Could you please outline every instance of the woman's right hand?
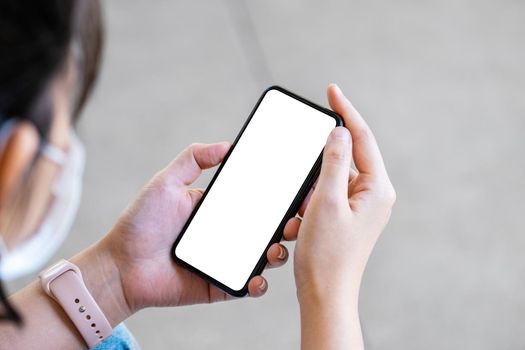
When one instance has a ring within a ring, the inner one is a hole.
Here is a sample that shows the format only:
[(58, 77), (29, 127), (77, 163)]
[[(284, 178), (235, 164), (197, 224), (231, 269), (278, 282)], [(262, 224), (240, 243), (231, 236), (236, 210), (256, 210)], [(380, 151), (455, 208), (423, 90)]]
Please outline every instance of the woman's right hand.
[[(286, 240), (297, 239), (294, 257), (294, 266), (298, 298), (300, 303), (303, 325), (303, 347), (308, 343), (315, 349), (314, 345), (319, 339), (305, 339), (305, 331), (311, 334), (322, 334), (324, 316), (328, 319), (332, 331), (346, 323), (351, 328), (353, 323), (360, 336), (353, 339), (344, 339), (344, 333), (350, 332), (350, 328), (342, 328), (342, 333), (332, 335), (351, 348), (362, 347), (357, 311), (358, 294), (362, 275), (371, 252), (378, 238), (389, 219), (396, 195), (387, 173), (377, 144), (371, 131), (361, 116), (336, 85), (329, 85), (328, 90), (328, 97), (331, 108), (343, 117), (346, 127), (338, 127), (333, 130), (328, 139), (324, 150), (322, 168), (316, 185), (307, 198), (300, 212), (302, 219), (297, 217), (290, 220), (283, 231)], [(333, 343), (317, 343), (318, 348), (334, 348)], [(352, 153), (357, 171), (351, 168)], [(324, 340), (331, 339), (330, 334), (324, 334)]]

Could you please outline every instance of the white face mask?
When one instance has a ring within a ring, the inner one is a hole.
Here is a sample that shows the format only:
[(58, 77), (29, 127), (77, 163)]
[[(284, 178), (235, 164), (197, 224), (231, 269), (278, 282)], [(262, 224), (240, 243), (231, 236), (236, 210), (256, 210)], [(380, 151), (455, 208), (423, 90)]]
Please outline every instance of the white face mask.
[(80, 202), (82, 187), (82, 178), (85, 161), (84, 147), (74, 132), (71, 130), (71, 141), (69, 151), (66, 153), (52, 146), (45, 146), (42, 150), (42, 156), (62, 166), (61, 171), (52, 189), (54, 199), (47, 215), (35, 234), (12, 250), (8, 250), (0, 243), (0, 278), (6, 281), (13, 280), (38, 271), (42, 268), (59, 248), (67, 236), (76, 215)]

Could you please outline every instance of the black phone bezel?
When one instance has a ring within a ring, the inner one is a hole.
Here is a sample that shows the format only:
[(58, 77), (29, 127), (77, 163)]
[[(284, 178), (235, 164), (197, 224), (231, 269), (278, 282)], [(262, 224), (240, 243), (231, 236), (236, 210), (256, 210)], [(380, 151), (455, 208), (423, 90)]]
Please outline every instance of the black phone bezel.
[(267, 251), (271, 245), (282, 240), (283, 230), (286, 223), (289, 219), (296, 215), (302, 203), (319, 174), (321, 165), (323, 150), (321, 152), (298, 192), (280, 223), (253, 270), (243, 287), (239, 290), (234, 290), (200, 270), (176, 256), (176, 246), (180, 241), (208, 193), (237, 144), (265, 96), (270, 90), (277, 90), (313, 108), (322, 112), (336, 121), (335, 127), (344, 125), (343, 120), (338, 114), (328, 109), (318, 105), (279, 86), (273, 85), (265, 90), (255, 105), (228, 152), (221, 163), (210, 182), (200, 200), (195, 207), (172, 246), (171, 251), (171, 255), (174, 261), (178, 264), (229, 294), (236, 297), (244, 297), (248, 292), (248, 282), (255, 276), (260, 275), (263, 271), (267, 263)]

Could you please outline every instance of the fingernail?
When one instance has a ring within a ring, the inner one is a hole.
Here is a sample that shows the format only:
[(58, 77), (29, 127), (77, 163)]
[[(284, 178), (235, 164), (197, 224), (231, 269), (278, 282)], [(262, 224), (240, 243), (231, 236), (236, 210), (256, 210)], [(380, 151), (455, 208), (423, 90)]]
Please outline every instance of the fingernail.
[(267, 287), (267, 283), (265, 279), (263, 277), (262, 281), (259, 286), (259, 289), (264, 292), (265, 290), (266, 292)]
[(345, 142), (349, 142), (350, 136), (348, 129), (347, 129), (344, 127), (338, 127), (334, 128), (331, 134), (331, 137), (334, 139), (345, 141)]
[(283, 260), (285, 260), (287, 256), (287, 251), (283, 246), (279, 246), (280, 251), (278, 257), (278, 259)]

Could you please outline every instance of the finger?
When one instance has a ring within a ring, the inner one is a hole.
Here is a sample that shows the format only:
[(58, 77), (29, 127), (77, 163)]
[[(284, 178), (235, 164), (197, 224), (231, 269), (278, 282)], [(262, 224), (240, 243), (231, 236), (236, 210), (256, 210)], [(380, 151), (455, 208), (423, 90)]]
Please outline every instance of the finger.
[(307, 207), (312, 195), (314, 192), (318, 182), (318, 178), (317, 178), (307, 194), (307, 195), (301, 204), (301, 205), (298, 212), (299, 216), (303, 217)]
[(194, 207), (200, 200), (201, 199), (204, 192), (204, 189), (200, 188), (192, 188), (188, 190), (192, 203), (192, 207)]
[(358, 172), (354, 169), (350, 168), (350, 171), (348, 181), (349, 183), (355, 179), (358, 175)]
[(220, 142), (222, 143), (208, 144), (192, 144), (181, 153), (177, 157), (166, 169), (167, 176), (184, 185), (189, 185), (197, 179), (204, 169), (207, 169), (217, 165), (222, 161), (230, 148), (230, 144), (227, 142)]
[(350, 198), (355, 192), (355, 186), (357, 181), (358, 173), (354, 169), (350, 169), (350, 174), (348, 184), (348, 198)]
[(315, 192), (320, 196), (341, 203), (347, 203), (348, 181), (351, 163), (351, 139), (349, 130), (344, 127), (336, 127), (330, 134), (324, 149), (321, 170)]
[(303, 217), (309, 202), (315, 189), (315, 184), (314, 184), (301, 204), (298, 213), (299, 216)]
[(248, 286), (249, 296), (252, 297), (259, 297), (265, 294), (268, 288), (268, 284), (265, 278), (259, 275), (252, 278), (249, 282)]
[(296, 217), (289, 219), (285, 226), (283, 230), (283, 238), (288, 241), (293, 241), (297, 239), (297, 238), (301, 223), (302, 222), (300, 218)]
[(217, 287), (210, 284), (208, 285), (209, 291), (209, 302), (211, 303), (223, 301), (232, 300), (236, 298), (226, 293)]
[(277, 243), (273, 243), (270, 247), (267, 252), (268, 267), (272, 268), (277, 267), (279, 267), (283, 265), (287, 262), (289, 254), (287, 249), (284, 245)]
[(345, 125), (350, 131), (353, 141), (353, 156), (358, 172), (375, 176), (381, 176), (386, 175), (386, 172), (380, 151), (372, 132), (360, 114), (343, 94), (339, 87), (334, 84), (330, 84), (327, 92), (329, 103), (332, 109), (343, 117)]

